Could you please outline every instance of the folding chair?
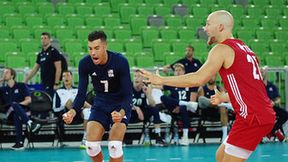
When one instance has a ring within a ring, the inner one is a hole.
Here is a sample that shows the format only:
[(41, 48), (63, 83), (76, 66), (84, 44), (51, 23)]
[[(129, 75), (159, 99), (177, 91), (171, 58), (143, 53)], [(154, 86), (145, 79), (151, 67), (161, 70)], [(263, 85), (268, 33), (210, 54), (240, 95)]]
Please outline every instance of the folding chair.
[[(36, 90), (31, 93), (32, 102), (29, 106), (31, 111), (31, 119), (37, 123), (39, 123), (42, 125), (41, 132), (47, 132), (47, 133), (52, 131), (54, 132), (53, 134), (59, 137), (57, 138), (60, 139), (63, 137), (60, 137), (59, 128), (57, 124), (59, 119), (57, 118), (59, 117), (53, 117), (52, 100), (51, 98), (46, 92), (38, 90)], [(35, 138), (32, 136), (34, 136), (32, 133), (31, 135), (28, 139), (28, 142), (32, 144), (32, 147), (34, 147), (34, 145), (33, 143)], [(52, 146), (54, 146), (54, 141), (55, 137), (54, 137)], [(44, 115), (45, 117), (42, 116)], [(45, 116), (48, 115), (47, 117)]]

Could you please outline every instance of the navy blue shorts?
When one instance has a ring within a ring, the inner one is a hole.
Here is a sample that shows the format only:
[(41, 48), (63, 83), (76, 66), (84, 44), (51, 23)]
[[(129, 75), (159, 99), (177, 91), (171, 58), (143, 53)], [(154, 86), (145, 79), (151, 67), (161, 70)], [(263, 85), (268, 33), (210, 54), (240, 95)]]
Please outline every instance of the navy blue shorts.
[[(114, 106), (113, 108), (108, 106), (108, 107), (97, 106), (93, 105), (91, 109), (91, 113), (88, 121), (96, 121), (100, 123), (104, 128), (106, 131), (110, 130), (110, 128), (114, 122), (113, 123), (111, 114), (114, 110), (119, 112), (121, 109), (121, 107), (119, 106), (117, 107), (116, 105), (116, 109)], [(126, 112), (125, 111), (125, 115), (121, 122), (122, 123), (123, 123), (127, 126), (131, 116), (131, 108), (130, 111)]]

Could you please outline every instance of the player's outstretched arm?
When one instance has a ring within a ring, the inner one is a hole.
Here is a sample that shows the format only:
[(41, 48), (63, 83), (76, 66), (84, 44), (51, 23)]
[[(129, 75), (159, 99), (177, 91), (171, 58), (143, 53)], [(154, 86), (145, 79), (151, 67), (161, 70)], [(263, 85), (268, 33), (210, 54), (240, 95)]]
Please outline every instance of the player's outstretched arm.
[(142, 76), (147, 80), (143, 80), (147, 83), (157, 84), (164, 85), (179, 87), (193, 87), (200, 86), (204, 84), (213, 76), (217, 73), (222, 66), (226, 68), (228, 63), (227, 61), (229, 58), (229, 63), (233, 62), (232, 55), (234, 58), (234, 51), (228, 46), (220, 44), (219, 44), (215, 46), (214, 46), (209, 53), (208, 57), (206, 61), (203, 65), (197, 72), (185, 74), (186, 75), (176, 76), (170, 76), (168, 77), (158, 76), (142, 69), (140, 70)]

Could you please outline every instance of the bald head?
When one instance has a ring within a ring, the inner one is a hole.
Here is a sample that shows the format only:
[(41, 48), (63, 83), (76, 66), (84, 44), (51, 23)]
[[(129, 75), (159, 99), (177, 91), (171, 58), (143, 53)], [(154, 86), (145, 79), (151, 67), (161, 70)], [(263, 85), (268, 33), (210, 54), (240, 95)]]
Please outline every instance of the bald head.
[(217, 10), (219, 11), (212, 12), (208, 17), (208, 19), (210, 19), (216, 23), (221, 24), (224, 26), (224, 30), (232, 31), (234, 25), (234, 21), (233, 17), (228, 11), (224, 10)]
[(214, 43), (218, 43), (223, 41), (226, 39), (233, 37), (232, 35), (232, 31), (234, 22), (233, 17), (230, 13), (224, 10), (220, 10), (212, 13), (208, 16), (204, 30), (207, 34), (208, 35), (208, 39), (207, 43), (210, 45)]

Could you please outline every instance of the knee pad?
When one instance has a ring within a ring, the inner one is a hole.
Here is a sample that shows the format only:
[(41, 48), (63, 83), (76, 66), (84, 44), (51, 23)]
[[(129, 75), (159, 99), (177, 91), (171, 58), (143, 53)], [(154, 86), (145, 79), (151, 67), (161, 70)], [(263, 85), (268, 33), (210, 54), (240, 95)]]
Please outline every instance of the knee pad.
[(84, 117), (83, 116), (84, 120), (88, 120), (90, 115), (90, 108), (84, 108), (82, 112)]
[(122, 146), (122, 142), (120, 141), (109, 141), (108, 144), (109, 153), (110, 157), (115, 158), (120, 158), (123, 154)]
[(95, 157), (97, 155), (101, 152), (101, 148), (100, 143), (102, 142), (97, 141), (99, 142), (94, 142), (86, 141), (86, 150), (87, 154), (91, 157)]

